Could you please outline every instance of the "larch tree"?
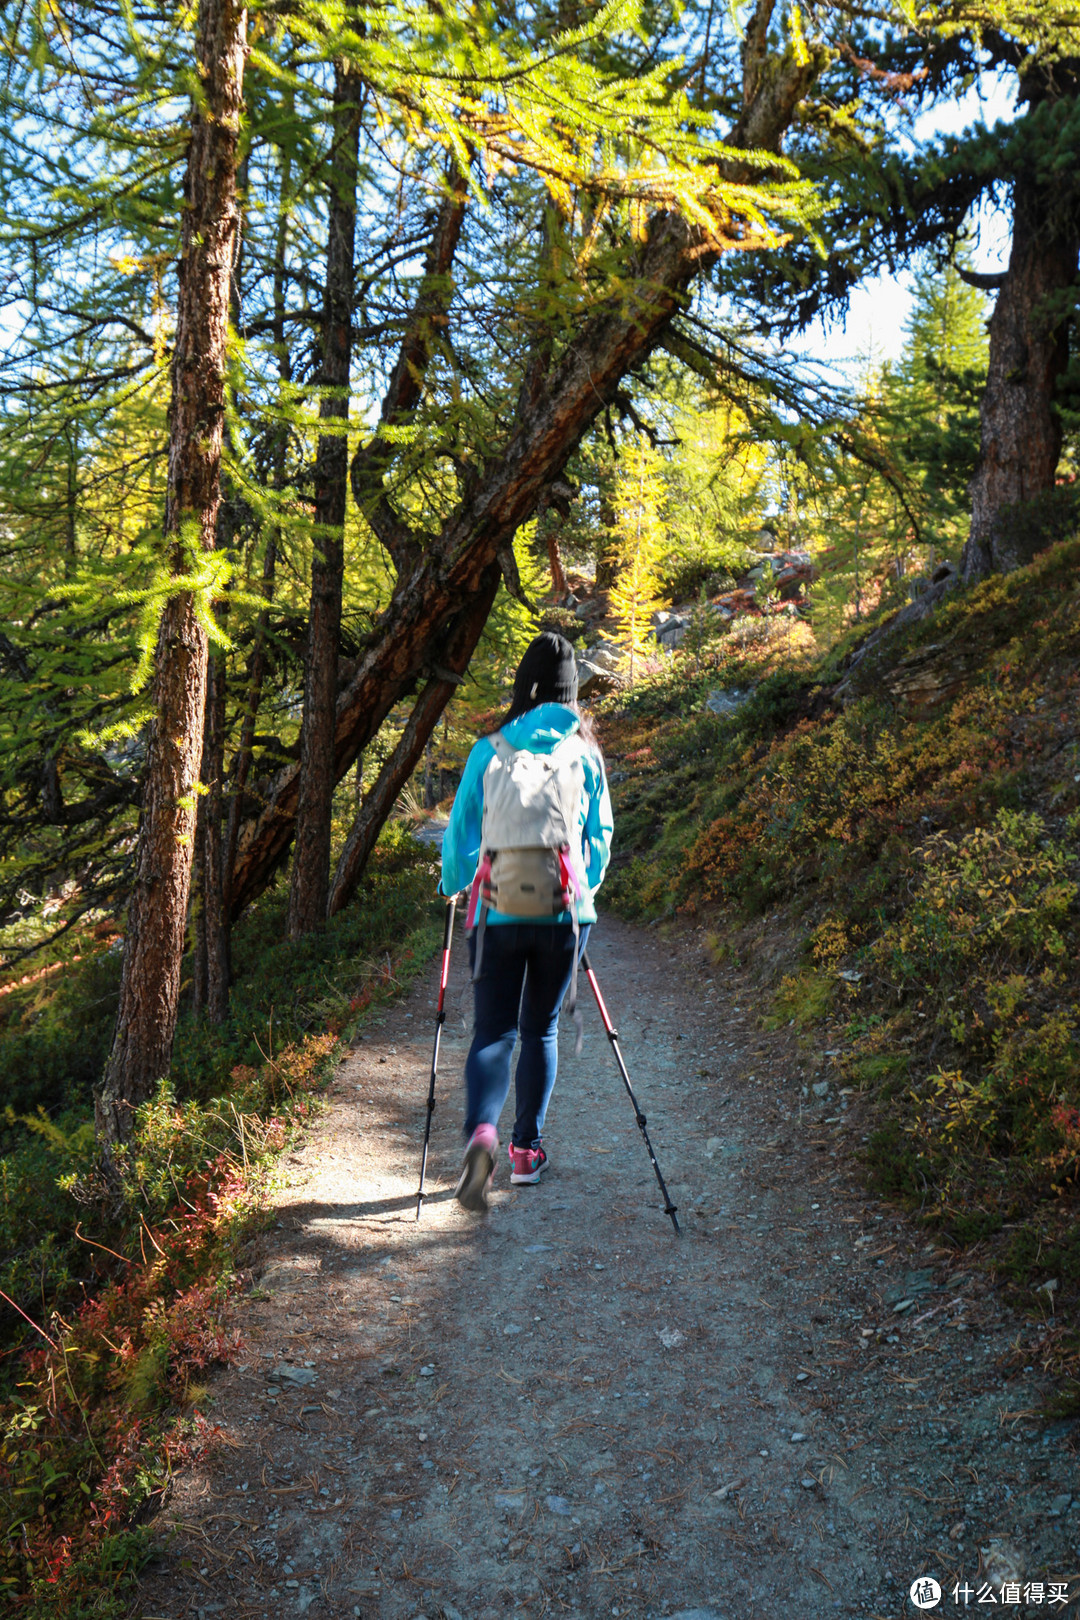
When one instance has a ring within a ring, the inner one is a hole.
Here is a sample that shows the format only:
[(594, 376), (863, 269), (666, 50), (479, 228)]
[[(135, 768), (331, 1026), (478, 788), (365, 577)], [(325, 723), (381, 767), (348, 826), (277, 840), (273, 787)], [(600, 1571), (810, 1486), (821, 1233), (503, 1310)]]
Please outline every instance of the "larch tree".
[(107, 1154), (131, 1133), (135, 1111), (168, 1071), (177, 1015), (201, 760), (209, 630), (206, 596), (206, 555), (214, 551), (219, 504), (230, 286), (239, 230), (236, 185), (248, 13), (236, 0), (200, 0), (196, 38), (197, 86), (186, 163), (176, 336), (172, 367), (164, 566), (171, 575), (154, 657), (153, 702), (135, 867), (127, 920), (119, 1007), (113, 1044), (95, 1109), (97, 1134)]
[(289, 933), (294, 939), (324, 924), (329, 890), (332, 798), (336, 783), (334, 741), (344, 565), (343, 536), (349, 485), (348, 424), (354, 302), (354, 270), (360, 121), (365, 79), (341, 56), (336, 61), (328, 175), (329, 191), (327, 253), (322, 327), (319, 413), (321, 426), (313, 474), (314, 515), (311, 589), (304, 671), (304, 704), (301, 731), (300, 777), (288, 920)]
[[(16, 616), (1, 694), (4, 728), (18, 734), (2, 880), (16, 915), (28, 882), (43, 900), (62, 881), (71, 922), (95, 902), (116, 917), (131, 894), (121, 1015), (101, 1106), (103, 1136), (116, 1139), (167, 1064), (186, 939), (209, 934), (209, 899), (238, 916), (296, 850), (289, 927), (302, 934), (349, 902), (378, 833), (499, 611), (522, 590), (514, 539), (536, 512), (576, 500), (571, 462), (600, 421), (615, 440), (658, 350), (702, 360), (699, 317), (724, 258), (775, 253), (787, 230), (810, 228), (816, 198), (783, 151), (815, 80), (835, 63), (847, 13), (830, 7), (831, 39), (805, 37), (797, 8), (760, 0), (743, 31), (708, 29), (703, 5), (648, 39), (619, 4), (567, 29), (561, 10), (514, 18), (396, 10), (383, 27), (331, 35), (324, 6), (260, 12), (244, 72), (244, 247), (230, 285), (222, 232), (237, 229), (206, 214), (240, 159), (234, 131), (219, 117), (209, 18), (235, 15), (207, 3), (195, 12), (201, 66), (189, 139), (174, 118), (192, 58), (191, 14), (121, 13), (106, 0), (90, 0), (70, 30), (57, 29), (46, 84), (30, 85), (40, 47), (24, 17), (27, 94), (0, 147), (16, 150), (37, 95), (55, 132), (100, 82), (99, 140), (77, 148), (83, 189), (57, 227), (60, 171), (37, 183), (33, 147), (20, 155), (35, 213), (26, 231), (24, 284), (46, 346), (67, 288), (61, 361), (81, 392), (51, 373), (36, 437), (2, 426), (12, 509), (20, 497), (19, 467), (48, 446), (50, 600)], [(172, 357), (167, 504), (161, 426), (131, 444), (141, 478), (137, 524), (129, 474), (107, 466), (146, 391), (161, 393)], [(365, 790), (335, 873), (329, 874), (329, 796), (362, 752)], [(217, 841), (185, 932), (198, 757), (206, 735), (205, 825)], [(141, 645), (157, 649), (149, 726), (129, 679)], [(227, 603), (229, 646), (215, 641), (213, 701), (206, 702), (206, 644), (216, 604)], [(57, 677), (29, 725), (18, 696), (42, 688), (45, 639)], [(69, 678), (74, 648), (109, 671), (95, 687)], [(671, 67), (690, 42), (701, 51), (690, 97)], [(14, 384), (33, 402), (37, 353), (26, 352)], [(14, 828), (46, 833), (51, 870)], [(184, 230), (179, 306), (173, 278), (179, 220)], [(214, 535), (222, 459), (229, 509)], [(112, 573), (117, 587), (95, 614), (94, 591)], [(139, 190), (110, 152), (142, 164)], [(107, 544), (87, 545), (95, 502)], [(141, 791), (144, 818), (133, 845), (131, 806)], [(225, 342), (230, 291), (235, 335)]]
[[(869, 275), (916, 264), (929, 251), (939, 263), (957, 250), (961, 273), (997, 297), (989, 325), (989, 356), (980, 406), (980, 449), (971, 482), (968, 531), (960, 565), (966, 579), (1017, 567), (1046, 539), (1045, 525), (1025, 520), (1022, 508), (1053, 493), (1062, 445), (1061, 392), (1075, 343), (1080, 212), (1080, 173), (1076, 161), (1080, 128), (1080, 15), (1074, 0), (1049, 0), (1036, 7), (1017, 0), (937, 0), (896, 13), (865, 11), (843, 47), (851, 78), (847, 96), (839, 86), (835, 106), (855, 109), (848, 138), (828, 147), (807, 138), (806, 126), (792, 148), (805, 174), (817, 181), (830, 206), (813, 236), (796, 228), (781, 252), (729, 260), (724, 268), (725, 289), (763, 333), (790, 335), (817, 321), (842, 319), (853, 288)], [(989, 76), (1014, 82), (1018, 105), (1014, 117), (990, 127), (979, 121), (960, 133), (918, 135), (913, 117), (956, 101)], [(961, 260), (974, 206), (989, 196), (1006, 203), (1012, 218), (1012, 238), (1007, 267), (988, 273), (965, 271)]]
[(660, 607), (658, 565), (662, 548), (661, 510), (664, 492), (660, 472), (660, 457), (642, 434), (627, 449), (615, 481), (614, 500), (618, 538), (616, 579), (611, 591), (611, 612), (616, 616), (617, 638), (626, 651), (628, 678), (632, 685), (637, 668), (647, 654), (652, 636), (652, 615)]

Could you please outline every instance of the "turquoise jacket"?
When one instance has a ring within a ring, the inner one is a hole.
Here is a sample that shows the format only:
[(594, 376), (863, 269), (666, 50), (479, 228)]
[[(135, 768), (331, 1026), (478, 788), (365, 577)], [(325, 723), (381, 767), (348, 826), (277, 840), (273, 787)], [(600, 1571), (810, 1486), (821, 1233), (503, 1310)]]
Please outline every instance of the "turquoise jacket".
[[(471, 886), (480, 857), (484, 775), (495, 752), (491, 739), (482, 737), (472, 748), (456, 795), (442, 845), (442, 893), (451, 895)], [(595, 750), (584, 750), (585, 783), (580, 816), (582, 871), (588, 886), (579, 905), (579, 921), (585, 923), (597, 920), (593, 896), (601, 884), (609, 859), (613, 823), (612, 810), (602, 759)], [(579, 726), (578, 716), (568, 706), (545, 702), (501, 728), (510, 745), (537, 753), (549, 753)], [(549, 919), (519, 917), (490, 910), (487, 917), (488, 925), (543, 922)], [(569, 911), (551, 916), (552, 923), (572, 921)]]

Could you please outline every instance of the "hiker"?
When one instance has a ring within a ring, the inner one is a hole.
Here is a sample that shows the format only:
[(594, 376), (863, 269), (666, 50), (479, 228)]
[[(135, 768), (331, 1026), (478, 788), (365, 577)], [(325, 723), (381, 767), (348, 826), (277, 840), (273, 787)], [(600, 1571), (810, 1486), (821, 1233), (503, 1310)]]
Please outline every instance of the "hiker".
[(474, 984), (474, 1035), (466, 1063), (466, 1150), (456, 1195), (466, 1209), (485, 1211), (499, 1143), (497, 1124), (508, 1094), (514, 1045), (520, 1034), (521, 1048), (516, 1074), (516, 1113), (509, 1149), (512, 1184), (536, 1183), (549, 1162), (542, 1141), (543, 1124), (556, 1075), (559, 1014), (568, 989), (574, 1011), (578, 962), (596, 915), (593, 899), (609, 859), (612, 813), (601, 752), (577, 703), (577, 664), (569, 641), (547, 631), (530, 643), (515, 674), (511, 705), (498, 731), (474, 744), (457, 792), (442, 846), (442, 892), (450, 896), (471, 885), (467, 923)]

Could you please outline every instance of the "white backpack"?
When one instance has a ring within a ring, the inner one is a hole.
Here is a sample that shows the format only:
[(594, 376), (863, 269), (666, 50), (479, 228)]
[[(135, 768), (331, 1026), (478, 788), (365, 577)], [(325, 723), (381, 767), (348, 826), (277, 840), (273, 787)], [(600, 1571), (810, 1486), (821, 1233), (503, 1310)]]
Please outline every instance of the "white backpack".
[[(585, 783), (584, 760), (585, 745), (575, 732), (561, 741), (549, 755), (513, 747), (499, 731), (491, 739), (495, 751), (483, 778), (483, 811), (480, 859), (471, 894), (467, 925), (478, 927), (474, 977), (479, 977), (487, 909), (493, 908), (506, 914), (539, 919), (570, 910), (575, 937), (575, 988), (578, 909), (584, 886), (581, 874), (580, 812)], [(573, 988), (569, 1005), (574, 1006)]]

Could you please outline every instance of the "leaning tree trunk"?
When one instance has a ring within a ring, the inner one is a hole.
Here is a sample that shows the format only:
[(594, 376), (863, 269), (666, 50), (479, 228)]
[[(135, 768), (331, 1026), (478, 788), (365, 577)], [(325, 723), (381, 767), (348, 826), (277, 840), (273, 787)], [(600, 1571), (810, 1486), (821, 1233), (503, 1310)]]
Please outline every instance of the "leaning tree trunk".
[(323, 324), (320, 418), (330, 429), (320, 434), (315, 466), (314, 535), (295, 846), (288, 915), (288, 934), (295, 939), (324, 925), (328, 897), (332, 804), (336, 782), (334, 741), (343, 578), (343, 537), (349, 478), (347, 432), (354, 291), (354, 256), (362, 79), (339, 61), (335, 74), (330, 208)]
[(990, 339), (988, 373), (980, 410), (980, 459), (971, 483), (972, 515), (969, 536), (961, 558), (961, 574), (967, 581), (1024, 565), (1039, 547), (1038, 531), (1010, 522), (1011, 510), (1053, 489), (1062, 443), (1062, 428), (1055, 405), (1055, 386), (1068, 362), (1067, 300), (1076, 278), (1079, 240), (1075, 222), (1066, 217), (1046, 189), (1028, 176), (1019, 176), (1014, 186), (1013, 235), (1009, 264), (989, 324)]
[[(700, 229), (675, 212), (659, 211), (650, 218), (645, 240), (620, 284), (583, 319), (572, 342), (541, 376), (527, 370), (511, 432), (502, 445), (489, 447), (468, 478), (463, 498), (436, 534), (421, 540), (390, 505), (380, 479), (394, 452), (377, 434), (358, 452), (353, 465), (353, 494), (398, 571), (396, 588), (352, 677), (337, 699), (333, 770), (339, 781), (397, 703), (423, 681), (423, 724), (412, 729), (409, 745), (421, 749), (438, 717), (430, 691), (446, 672), (448, 643), (468, 606), (481, 594), (496, 562), (512, 588), (517, 584), (511, 544), (600, 412), (614, 400), (622, 379), (654, 350), (676, 312), (685, 307), (689, 288), (720, 250)], [(823, 49), (793, 42), (780, 58), (770, 54), (768, 31), (776, 0), (758, 0), (744, 49), (745, 103), (727, 145), (746, 150), (775, 149), (828, 56)], [(441, 331), (452, 288), (447, 274), (464, 213), (464, 184), (455, 179), (444, 202), (427, 267), (439, 272), (425, 276), (383, 409), (383, 421), (397, 425), (420, 397), (423, 375)], [(238, 853), (230, 899), (234, 917), (264, 889), (289, 849), (300, 793), (300, 769), (291, 763), (278, 774)], [(724, 176), (735, 183), (753, 183), (761, 173), (733, 158), (725, 161)], [(465, 660), (482, 632), (479, 624)]]
[(493, 562), (472, 599), (448, 630), (443, 646), (443, 665), (431, 677), (412, 709), (402, 735), (361, 804), (338, 861), (331, 890), (328, 912), (332, 917), (352, 898), (377, 838), (398, 797), (416, 765), (457, 685), (460, 683), (493, 604), (501, 576), (499, 565)]
[[(135, 1111), (169, 1069), (176, 1021), (201, 762), (208, 640), (193, 592), (179, 587), (168, 601), (161, 619), (155, 657), (153, 704), (133, 888), (127, 918), (119, 1007), (113, 1043), (95, 1110), (97, 1133), (107, 1153), (131, 1134)], [(236, 177), (247, 18), (246, 7), (235, 0), (199, 0), (196, 51), (204, 101), (194, 112), (186, 166), (176, 341), (173, 362), (165, 536), (172, 575), (188, 575), (201, 552), (214, 548), (219, 501), (230, 280), (238, 232)]]
[[(440, 534), (424, 550), (395, 516), (392, 531), (381, 513), (372, 525), (385, 545), (391, 542), (399, 579), (370, 646), (337, 701), (334, 772), (339, 780), (397, 703), (428, 673), (439, 674), (448, 625), (476, 597), (496, 560), (510, 567), (510, 546), (517, 528), (531, 516), (546, 484), (557, 475), (598, 412), (611, 400), (628, 369), (647, 353), (682, 300), (701, 259), (690, 249), (696, 234), (682, 218), (671, 213), (654, 222), (640, 274), (562, 357), (548, 388), (529, 409), (490, 474), (446, 521)], [(266, 806), (238, 852), (231, 897), (234, 916), (263, 889), (288, 850), (300, 791), (300, 769), (290, 764), (277, 776)]]

